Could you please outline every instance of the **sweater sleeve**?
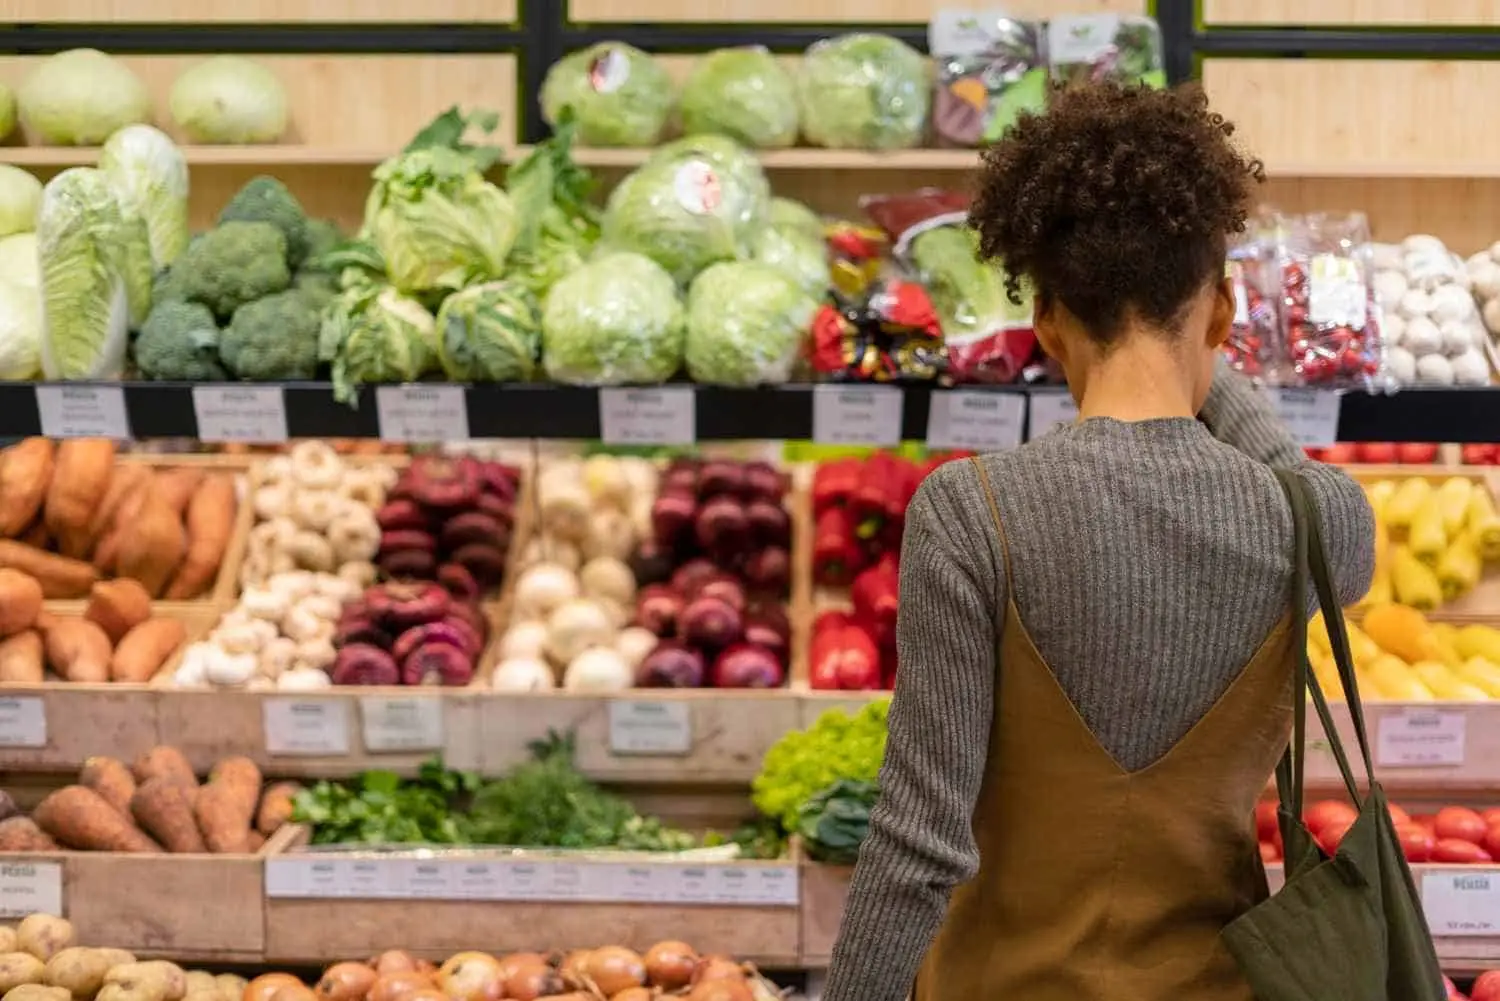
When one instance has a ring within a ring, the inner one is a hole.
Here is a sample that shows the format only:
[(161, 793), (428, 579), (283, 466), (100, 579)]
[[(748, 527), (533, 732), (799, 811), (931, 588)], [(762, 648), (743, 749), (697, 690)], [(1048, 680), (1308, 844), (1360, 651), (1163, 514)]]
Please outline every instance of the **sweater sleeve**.
[(989, 510), (971, 463), (954, 461), (927, 478), (909, 506), (903, 544), (897, 637), (900, 666), (888, 721), (888, 741), (880, 779), (881, 791), (855, 871), (822, 1001), (904, 1001), (930, 944), (941, 925), (953, 888), (978, 872), (979, 856), (970, 825), (987, 758), (997, 665), (998, 609), (1004, 601), (1003, 573), (998, 573)]
[(1232, 370), (1221, 358), (1217, 364), (1212, 386), (1199, 416), (1217, 438), (1258, 461), (1276, 468), (1297, 468), (1308, 461), (1304, 452), (1296, 443), (1277, 415), (1270, 402), (1247, 378)]

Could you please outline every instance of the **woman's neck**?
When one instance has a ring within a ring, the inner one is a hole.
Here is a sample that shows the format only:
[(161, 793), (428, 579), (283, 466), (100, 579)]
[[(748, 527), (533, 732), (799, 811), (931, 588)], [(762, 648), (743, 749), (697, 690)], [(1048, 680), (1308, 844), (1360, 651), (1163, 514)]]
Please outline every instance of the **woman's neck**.
[(1085, 374), (1079, 409), (1080, 419), (1107, 417), (1122, 421), (1138, 421), (1166, 418), (1195, 417), (1194, 393), (1184, 377), (1187, 370), (1179, 346), (1151, 335), (1129, 338), (1091, 364)]

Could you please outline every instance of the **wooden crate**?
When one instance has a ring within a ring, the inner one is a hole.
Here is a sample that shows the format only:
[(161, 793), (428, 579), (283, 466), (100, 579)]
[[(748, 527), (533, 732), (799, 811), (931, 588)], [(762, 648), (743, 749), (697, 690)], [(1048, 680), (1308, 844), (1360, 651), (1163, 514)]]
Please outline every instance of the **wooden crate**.
[(1487, 0), (1318, 0), (1317, 4), (1293, 0), (1203, 0), (1203, 20), (1211, 26), (1256, 25), (1287, 25), (1303, 27), (1322, 27), (1369, 26), (1426, 28), (1500, 25), (1500, 8)]
[[(1415, 704), (1368, 702), (1363, 707), (1378, 779), (1393, 796), (1492, 796), (1500, 783), (1500, 702), (1436, 702)], [(1309, 739), (1312, 749), (1307, 761), (1307, 782), (1323, 791), (1342, 788), (1334, 758), (1322, 736), (1321, 723), (1309, 706)], [(1347, 705), (1341, 702), (1329, 706), (1342, 742), (1359, 778), (1363, 770)]]
[(354, 23), (377, 24), (422, 23), (507, 23), (517, 19), (517, 0), (436, 0), (417, 6), (397, 0), (249, 0), (91, 0), (0, 0), (0, 23), (70, 24), (77, 23), (124, 24), (142, 23), (237, 24)]
[(800, 966), (812, 969), (824, 968), (829, 965), (842, 918), (854, 867), (822, 864), (809, 858), (799, 840), (793, 839), (793, 856), (798, 859), (801, 880), (800, 929), (801, 941)]

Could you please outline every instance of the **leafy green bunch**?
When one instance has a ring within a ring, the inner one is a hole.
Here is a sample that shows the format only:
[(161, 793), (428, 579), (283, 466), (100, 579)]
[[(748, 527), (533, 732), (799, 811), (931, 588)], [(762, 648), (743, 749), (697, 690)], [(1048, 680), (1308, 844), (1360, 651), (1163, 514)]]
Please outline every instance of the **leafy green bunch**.
[(759, 773), (752, 782), (752, 799), (757, 810), (779, 822), (786, 832), (798, 831), (802, 805), (841, 779), (875, 783), (884, 757), (889, 699), (875, 699), (852, 714), (836, 708), (825, 712), (807, 730), (788, 732), (768, 750)]

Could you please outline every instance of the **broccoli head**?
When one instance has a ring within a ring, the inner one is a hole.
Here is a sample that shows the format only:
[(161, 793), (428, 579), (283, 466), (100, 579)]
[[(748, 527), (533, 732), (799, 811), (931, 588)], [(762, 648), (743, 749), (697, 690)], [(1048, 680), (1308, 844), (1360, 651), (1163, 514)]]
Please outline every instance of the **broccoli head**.
[(320, 322), (319, 309), (302, 290), (290, 289), (250, 302), (237, 310), (220, 339), (220, 353), (225, 365), (234, 377), (251, 381), (307, 380), (316, 375)]
[(318, 258), (345, 241), (344, 234), (336, 223), (329, 219), (308, 219), (306, 228), (307, 240), (307, 255), (303, 265), (311, 267)]
[(170, 282), (181, 298), (204, 304), (221, 320), (228, 319), (243, 304), (285, 290), (292, 279), (286, 263), (286, 240), (275, 226), (262, 222), (227, 222), (209, 231), (189, 245), (173, 264), (169, 274)]
[(146, 379), (201, 382), (225, 380), (227, 376), (219, 360), (220, 331), (211, 312), (201, 304), (176, 301), (163, 301), (154, 306), (136, 338), (133, 349), (136, 366)]
[(228, 222), (264, 222), (276, 227), (284, 236), (286, 243), (286, 263), (294, 271), (308, 255), (309, 247), (308, 220), (304, 210), (296, 198), (284, 184), (275, 178), (262, 175), (252, 179), (234, 196), (220, 213), (218, 221), (221, 226)]

